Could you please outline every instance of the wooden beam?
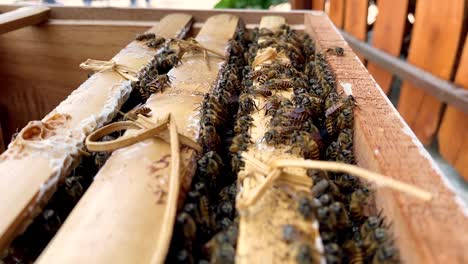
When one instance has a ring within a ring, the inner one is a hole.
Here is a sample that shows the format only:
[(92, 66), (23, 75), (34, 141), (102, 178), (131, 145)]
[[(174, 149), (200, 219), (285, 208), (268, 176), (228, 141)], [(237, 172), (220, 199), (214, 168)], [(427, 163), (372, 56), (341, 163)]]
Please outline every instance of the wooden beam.
[[(159, 139), (149, 139), (114, 152), (96, 176), (94, 181), (65, 222), (54, 239), (40, 257), (37, 263), (164, 263), (171, 237), (163, 237), (167, 232), (171, 235), (177, 202), (171, 204), (168, 197), (171, 154), (169, 144)], [(209, 57), (209, 69), (202, 54), (185, 56), (182, 60), (182, 64), (168, 73), (172, 78), (171, 88), (160, 94), (154, 94), (148, 99), (146, 106), (151, 108), (153, 113), (151, 118), (154, 122), (172, 112), (180, 132), (197, 141), (199, 112), (197, 108), (203, 100), (203, 95), (213, 88), (218, 76), (219, 65), (223, 60), (214, 56)], [(238, 18), (230, 15), (217, 15), (208, 19), (196, 39), (203, 45), (224, 54), (229, 39), (234, 36), (239, 22)], [(189, 187), (196, 168), (197, 154), (191, 149), (181, 147), (181, 192), (185, 192)], [(157, 194), (162, 194), (162, 198), (158, 201)], [(163, 220), (170, 218), (169, 223)]]
[(0, 155), (5, 149), (5, 142), (3, 136), (3, 130), (0, 122)]
[(109, 60), (125, 46), (137, 34), (145, 31), (152, 27), (138, 24), (125, 26), (115, 25), (116, 23), (97, 24), (86, 23), (64, 24), (63, 21), (69, 22), (74, 20), (48, 20), (48, 22), (35, 27), (27, 27), (1, 35), (0, 40), (0, 80), (2, 84), (0, 100), (0, 107), (2, 111), (0, 118), (3, 128), (4, 138), (7, 144), (13, 134), (23, 127), (31, 120), (39, 120), (51, 111), (61, 102), (77, 87), (87, 79), (88, 72), (79, 70), (78, 65), (89, 57), (102, 60)]
[[(425, 1), (418, 1), (416, 5), (415, 19), (410, 46), (408, 54), (408, 62), (450, 82), (453, 72), (453, 68), (456, 58), (464, 24), (465, 10), (468, 4), (465, 0), (454, 0), (448, 5), (443, 2), (435, 0), (427, 0)], [(443, 105), (438, 99), (417, 87), (409, 81), (405, 81), (402, 85), (400, 97), (398, 103), (398, 110), (424, 145), (430, 145), (438, 128), (443, 109)]]
[[(60, 6), (48, 6), (51, 10), (51, 19), (96, 20), (111, 20), (116, 21), (120, 20), (141, 21), (146, 21), (159, 20), (167, 14), (181, 12), (191, 14), (196, 22), (204, 22), (211, 16), (219, 14), (219, 12), (236, 16), (242, 19), (246, 23), (253, 23), (258, 24), (260, 17), (268, 15), (276, 15), (285, 17), (289, 24), (303, 24), (304, 20), (304, 11), (281, 11), (259, 10), (250, 10), (247, 12), (244, 10), (227, 9), (207, 10), (181, 9), (144, 8), (131, 8), (109, 7), (94, 7)], [(0, 5), (0, 12), (6, 12), (17, 8), (17, 5)]]
[[(456, 108), (449, 105), (446, 110), (438, 133), (439, 145), (439, 150), (442, 155), (449, 163), (453, 165), (466, 181), (468, 181), (468, 112), (463, 112)], [(455, 83), (463, 87), (468, 92), (468, 38), (465, 38), (465, 43), (455, 79)]]
[[(85, 82), (53, 111), (40, 121), (32, 121), (22, 130), (16, 139), (0, 157), (0, 201), (0, 214), (3, 218), (0, 222), (0, 251), (4, 249), (17, 234), (23, 231), (55, 190), (58, 181), (69, 173), (79, 157), (84, 138), (95, 129), (110, 121), (128, 96), (131, 90), (129, 83), (112, 70), (95, 74)], [(156, 55), (156, 50), (149, 48), (141, 42), (133, 41), (112, 59), (116, 62), (138, 70), (145, 66)], [(191, 16), (182, 14), (172, 14), (162, 19), (158, 25), (154, 27), (149, 31), (165, 37), (174, 37), (184, 35), (191, 22)], [(36, 135), (37, 131), (42, 131), (40, 135)], [(52, 133), (42, 134), (47, 130)]]
[[(286, 190), (279, 188), (269, 188), (258, 202), (246, 209), (241, 209), (239, 225), (239, 235), (237, 244), (236, 263), (242, 264), (249, 263), (296, 263), (296, 255), (291, 252), (292, 248), (290, 244), (281, 239), (284, 225), (292, 225), (304, 233), (304, 243), (310, 244), (320, 252), (322, 243), (320, 238), (317, 221), (304, 218), (296, 207), (297, 201)], [(265, 105), (267, 101), (263, 96), (258, 95), (254, 97), (257, 109), (252, 112), (253, 123), (249, 131), (253, 143), (249, 146), (248, 153), (265, 162), (273, 158), (286, 157), (293, 156), (286, 153), (290, 148), (284, 145), (280, 145), (273, 147), (267, 146), (263, 139), (270, 118), (265, 114)], [(238, 208), (242, 198), (252, 195), (265, 180), (260, 174), (253, 177), (244, 177), (249, 169), (247, 165), (238, 173), (238, 186), (242, 191), (236, 202)], [(260, 28), (266, 28), (277, 31), (281, 25), (287, 23), (283, 17), (275, 16), (264, 16), (261, 21)], [(290, 100), (293, 95), (292, 89), (280, 93)], [(298, 174), (305, 176), (306, 170), (298, 170)], [(258, 87), (259, 83), (255, 81), (254, 86)], [(261, 67), (257, 66), (257, 70)]]
[[(368, 4), (368, 0), (355, 0), (351, 1), (345, 1), (344, 27), (343, 26), (344, 30), (354, 36), (358, 39), (362, 41), (367, 41), (367, 24)], [(365, 58), (357, 53), (362, 63), (365, 63)]]
[(468, 241), (468, 222), (466, 218), (467, 209), (453, 192), (445, 177), (427, 152), (381, 90), (362, 64), (358, 61), (348, 45), (335, 29), (330, 25), (330, 21), (325, 17), (306, 15), (306, 31), (314, 36), (319, 49), (325, 49), (332, 46), (342, 46), (345, 50), (345, 57), (328, 56), (328, 60), (336, 75), (338, 84), (346, 87), (351, 91), (359, 106), (355, 110), (355, 120), (354, 151), (359, 166), (375, 171), (398, 180), (412, 184), (429, 191), (435, 196), (431, 202), (424, 202), (409, 196), (376, 186), (376, 205), (393, 225), (393, 232), (403, 263), (468, 263), (468, 252), (464, 249)]
[(1, 34), (15, 30), (25, 27), (35, 25), (45, 21), (49, 18), (50, 8), (43, 6), (31, 6), (27, 7), (22, 7), (12, 11), (6, 13), (0, 14), (0, 34)]
[(330, 1), (330, 10), (328, 15), (338, 29), (343, 27), (345, 11), (346, 6), (345, 1), (346, 0), (332, 0), (334, 1)]
[[(408, 0), (400, 0), (396, 1), (390, 0), (380, 0), (377, 4), (379, 12), (373, 29), (372, 46), (382, 50), (396, 57), (400, 55), (401, 48), (405, 31), (405, 27), (407, 19)], [(390, 91), (391, 83), (393, 79), (393, 74), (387, 70), (372, 62), (369, 62), (367, 67), (372, 76), (373, 76), (387, 95)]]

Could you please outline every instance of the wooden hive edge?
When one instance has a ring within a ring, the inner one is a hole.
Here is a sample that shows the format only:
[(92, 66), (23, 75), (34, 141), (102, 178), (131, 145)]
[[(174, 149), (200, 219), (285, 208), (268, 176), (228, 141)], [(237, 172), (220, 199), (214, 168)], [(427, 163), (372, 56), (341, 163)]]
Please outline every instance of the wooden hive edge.
[(318, 47), (325, 48), (332, 46), (342, 46), (345, 50), (345, 57), (328, 56), (327, 58), (336, 75), (340, 87), (347, 94), (351, 92), (356, 100), (358, 105), (355, 116), (355, 139), (354, 143), (356, 158), (359, 165), (365, 168), (376, 171), (393, 178), (415, 185), (432, 193), (434, 198), (428, 202), (421, 201), (407, 195), (386, 189), (376, 187), (375, 197), (377, 209), (383, 209), (383, 213), (393, 224), (393, 232), (403, 261), (407, 263), (466, 263), (468, 259), (468, 254), (463, 248), (468, 242), (468, 233), (467, 208), (456, 194), (437, 165), (375, 81), (346, 43), (336, 28), (327, 17), (313, 14), (307, 14), (305, 19), (306, 31), (316, 39)]

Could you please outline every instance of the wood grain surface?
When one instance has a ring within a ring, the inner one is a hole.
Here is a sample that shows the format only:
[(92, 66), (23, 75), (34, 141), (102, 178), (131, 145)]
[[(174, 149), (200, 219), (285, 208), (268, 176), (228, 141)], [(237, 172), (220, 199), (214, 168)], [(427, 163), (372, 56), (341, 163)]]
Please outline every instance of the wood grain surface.
[[(372, 44), (373, 47), (380, 49), (396, 57), (400, 55), (407, 17), (408, 4), (408, 0), (380, 0), (377, 4), (379, 12), (373, 29)], [(393, 77), (392, 73), (389, 72), (380, 66), (369, 61), (367, 67), (370, 74), (375, 78), (377, 82), (386, 94), (389, 93)]]
[[(446, 160), (455, 167), (460, 174), (468, 181), (468, 115), (453, 107), (447, 106), (438, 135), (439, 145), (439, 151)], [(465, 42), (463, 51), (457, 71), (455, 80), (454, 82), (468, 90), (468, 39), (465, 39)]]
[(393, 225), (393, 232), (403, 263), (468, 263), (468, 253), (464, 248), (468, 241), (468, 232), (467, 209), (456, 196), (448, 185), (441, 171), (387, 98), (356, 57), (352, 53), (350, 48), (336, 30), (330, 26), (330, 22), (326, 17), (310, 15), (306, 17), (306, 31), (315, 36), (317, 43), (323, 48), (335, 45), (343, 46), (345, 50), (345, 57), (328, 56), (328, 60), (336, 75), (338, 83), (351, 89), (353, 95), (357, 102), (358, 106), (355, 111), (355, 126), (354, 145), (356, 158), (359, 166), (375, 171), (387, 176), (420, 187), (430, 192), (435, 196), (431, 202), (424, 202), (400, 193), (376, 186), (375, 193), (377, 209), (382, 209), (384, 214)]
[(21, 7), (17, 9), (4, 13), (0, 14), (0, 34), (1, 34), (18, 29), (29, 26), (38, 24), (45, 21), (49, 18), (50, 9), (45, 6), (31, 6), (27, 7)]
[[(416, 6), (415, 21), (408, 56), (408, 62), (441, 78), (446, 80), (450, 80), (453, 70), (454, 65), (461, 36), (464, 16), (464, 10), (467, 5), (466, 1), (460, 0), (453, 0), (449, 5), (442, 1), (428, 0), (426, 1), (418, 1)], [(400, 98), (398, 104), (398, 110), (424, 145), (431, 144), (439, 125), (441, 115), (443, 110), (442, 103), (432, 96), (415, 86), (409, 81), (405, 81), (402, 86)]]

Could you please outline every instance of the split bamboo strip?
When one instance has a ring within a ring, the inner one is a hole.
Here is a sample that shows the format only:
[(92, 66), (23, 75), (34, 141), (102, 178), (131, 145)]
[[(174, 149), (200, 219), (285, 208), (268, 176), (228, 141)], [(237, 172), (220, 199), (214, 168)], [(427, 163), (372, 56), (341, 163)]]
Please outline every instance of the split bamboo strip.
[[(96, 176), (94, 181), (67, 219), (57, 234), (39, 258), (37, 263), (163, 263), (166, 256), (172, 232), (176, 206), (175, 200), (171, 200), (177, 194), (169, 191), (175, 179), (169, 177), (171, 170), (171, 146), (162, 139), (152, 138), (115, 151)], [(180, 133), (194, 140), (198, 139), (199, 125), (199, 114), (198, 107), (202, 101), (205, 93), (209, 92), (217, 80), (220, 67), (224, 60), (208, 53), (210, 66), (208, 69), (203, 54), (185, 54), (182, 60), (182, 64), (168, 72), (172, 80), (171, 87), (159, 94), (153, 94), (144, 105), (152, 110), (150, 120), (154, 122), (163, 118), (170, 112)], [(231, 15), (217, 15), (208, 19), (204, 24), (196, 39), (203, 46), (224, 54), (229, 40), (234, 36), (239, 19)], [(197, 154), (193, 149), (182, 147), (180, 151), (180, 180), (179, 197), (190, 187), (191, 180), (196, 168)], [(129, 129), (124, 136), (138, 132)]]
[[(5, 248), (14, 237), (28, 226), (34, 216), (39, 213), (43, 205), (53, 193), (59, 180), (69, 173), (77, 162), (85, 137), (95, 129), (110, 121), (128, 96), (131, 90), (129, 83), (118, 73), (108, 71), (95, 74), (85, 82), (54, 110), (41, 121), (32, 121), (20, 133), (16, 140), (24, 139), (22, 144), (12, 142), (7, 150), (0, 157), (0, 202), (0, 214), (3, 218), (0, 222), (0, 251)], [(149, 48), (143, 43), (134, 41), (113, 58), (117, 63), (138, 69), (146, 65), (156, 54), (156, 50)], [(182, 14), (175, 14), (164, 17), (157, 26), (153, 27), (150, 31), (164, 37), (176, 37), (185, 35), (188, 27), (191, 23), (191, 16)]]
[[(281, 239), (283, 225), (289, 224), (293, 225), (306, 234), (308, 239), (307, 243), (318, 251), (322, 252), (322, 244), (318, 230), (318, 223), (313, 220), (305, 220), (297, 209), (297, 202), (286, 189), (271, 186), (272, 182), (266, 182), (266, 178), (262, 174), (254, 173), (253, 177), (243, 177), (253, 169), (250, 163), (246, 163), (245, 167), (238, 175), (238, 185), (242, 187), (236, 203), (240, 214), (239, 233), (236, 256), (236, 262), (241, 264), (248, 263), (296, 263), (293, 245), (288, 244)], [(254, 111), (251, 115), (254, 121), (251, 130), (251, 137), (254, 144), (247, 152), (260, 161), (267, 164), (270, 159), (285, 158), (297, 158), (285, 153), (287, 149), (286, 146), (269, 147), (263, 140), (263, 136), (267, 127), (268, 119), (265, 115), (265, 99), (261, 96), (256, 96), (255, 99), (258, 111)], [(260, 28), (267, 28), (276, 31), (281, 25), (287, 23), (283, 17), (272, 16), (262, 17)], [(280, 57), (284, 59), (282, 54), (277, 54), (271, 51), (271, 47), (258, 51), (253, 64), (269, 63), (269, 57)], [(270, 184), (270, 188), (264, 191), (261, 198), (253, 205), (246, 208), (242, 206), (245, 202), (249, 203), (249, 200), (263, 184)], [(304, 183), (309, 186), (312, 184), (304, 169), (294, 169), (287, 172), (297, 175), (304, 175)], [(287, 179), (284, 174), (275, 174), (272, 178)], [(281, 92), (287, 98), (291, 98), (293, 91)], [(266, 167), (261, 163), (254, 166), (261, 167)], [(310, 191), (310, 188), (303, 188), (304, 191)]]

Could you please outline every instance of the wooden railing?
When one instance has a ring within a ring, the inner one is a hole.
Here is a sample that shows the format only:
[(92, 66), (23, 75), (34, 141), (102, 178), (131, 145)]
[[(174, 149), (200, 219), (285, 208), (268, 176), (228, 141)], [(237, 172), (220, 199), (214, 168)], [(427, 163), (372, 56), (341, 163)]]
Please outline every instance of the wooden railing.
[[(312, 0), (308, 1), (291, 1), (292, 9), (309, 9), (326, 11), (336, 27), (356, 38), (388, 54), (401, 59), (439, 79), (451, 82), (456, 89), (468, 88), (468, 41), (466, 37), (465, 14), (467, 7), (467, 2), (462, 0), (456, 0), (447, 5), (444, 1), (429, 0), (416, 2), (408, 0), (379, 0), (376, 5), (378, 13), (375, 21), (372, 25), (368, 25), (369, 0)], [(447, 101), (442, 94), (436, 95), (415, 79), (409, 78), (403, 78), (391, 67), (384, 67), (374, 56), (358, 56), (385, 93), (398, 96), (397, 108), (402, 116), (424, 145), (428, 146), (438, 142), (440, 154), (468, 181), (468, 114), (461, 110), (467, 108), (466, 101), (467, 93), (459, 93), (463, 100)], [(397, 74), (403, 81), (401, 87), (393, 84)], [(466, 102), (461, 104), (457, 101)], [(350, 43), (353, 48), (358, 49)]]

